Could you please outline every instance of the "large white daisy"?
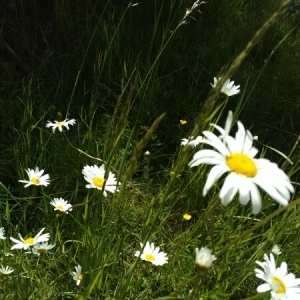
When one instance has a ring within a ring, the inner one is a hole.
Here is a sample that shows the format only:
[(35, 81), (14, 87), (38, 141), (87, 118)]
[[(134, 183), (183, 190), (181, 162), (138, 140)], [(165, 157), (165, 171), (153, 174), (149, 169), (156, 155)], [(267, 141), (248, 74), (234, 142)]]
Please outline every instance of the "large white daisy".
[(53, 134), (54, 134), (56, 129), (57, 127), (59, 131), (62, 132), (63, 126), (66, 127), (67, 130), (69, 130), (69, 125), (75, 125), (76, 121), (75, 119), (70, 119), (72, 120), (66, 119), (62, 121), (53, 121), (56, 123), (53, 123), (49, 121), (48, 122), (46, 125), (47, 128), (52, 127)]
[(30, 237), (24, 240), (20, 233), (18, 234), (20, 238), (20, 240), (18, 240), (12, 237), (10, 237), (11, 240), (16, 243), (15, 245), (11, 247), (11, 250), (16, 249), (22, 249), (26, 250), (30, 247), (38, 243), (45, 242), (49, 241), (50, 235), (49, 233), (43, 234), (41, 233), (43, 232), (45, 228), (44, 228), (33, 238)]
[[(157, 266), (160, 266), (166, 263), (167, 263), (168, 259), (167, 254), (163, 252), (159, 252), (160, 248), (161, 247), (157, 247), (155, 248), (153, 243), (149, 244), (151, 243), (147, 242), (142, 253), (140, 251), (136, 251), (135, 256), (139, 257), (139, 255), (141, 259), (152, 263), (153, 264)], [(141, 243), (140, 245), (142, 249), (143, 248), (143, 244)]]
[(82, 171), (83, 174), (85, 179), (89, 184), (86, 185), (87, 188), (96, 188), (102, 190), (103, 186), (104, 188), (103, 194), (106, 198), (107, 194), (106, 191), (113, 193), (117, 192), (118, 191), (117, 184), (118, 184), (114, 174), (110, 172), (109, 171), (107, 178), (105, 178), (105, 169), (104, 165), (99, 166), (93, 165), (95, 166), (85, 166)]
[(238, 130), (234, 138), (228, 135), (232, 122), (232, 112), (229, 112), (224, 129), (214, 124), (211, 125), (221, 133), (220, 138), (210, 131), (203, 131), (205, 138), (201, 142), (214, 147), (217, 151), (205, 149), (197, 152), (189, 164), (192, 167), (202, 164), (214, 165), (207, 178), (203, 191), (203, 196), (205, 196), (214, 184), (224, 173), (229, 172), (220, 191), (219, 196), (223, 205), (228, 205), (237, 193), (239, 194), (239, 200), (242, 205), (248, 204), (251, 198), (252, 206), (252, 211), (255, 215), (260, 212), (262, 206), (260, 193), (257, 186), (261, 188), (280, 204), (286, 206), (290, 199), (290, 193), (294, 193), (294, 189), (287, 175), (275, 164), (266, 159), (261, 158), (257, 159), (254, 158), (258, 151), (253, 145), (253, 138), (250, 132), (246, 131), (242, 123), (238, 121)]
[(31, 185), (38, 185), (36, 186), (42, 185), (46, 186), (50, 184), (49, 179), (50, 181), (49, 174), (47, 174), (43, 175), (44, 171), (45, 170), (39, 170), (39, 168), (37, 166), (35, 170), (31, 169), (26, 170), (27, 175), (28, 173), (29, 180), (18, 180), (19, 182), (26, 183), (25, 188)]
[(256, 263), (263, 269), (255, 269), (256, 276), (266, 282), (257, 287), (257, 292), (261, 293), (264, 292), (270, 291), (271, 295), (271, 300), (293, 300), (300, 299), (300, 279), (295, 277), (294, 273), (287, 273), (287, 266), (286, 262), (282, 262), (280, 267), (276, 268), (275, 260), (273, 254), (271, 253), (269, 258), (267, 254), (264, 254), (264, 262), (256, 261)]
[[(224, 83), (221, 90), (221, 93), (225, 94), (228, 97), (235, 95), (239, 93), (240, 93), (240, 85), (234, 85), (234, 81), (230, 81), (230, 79), (227, 79)], [(211, 84), (213, 88), (215, 88), (220, 80), (221, 78), (220, 76), (218, 80), (215, 76), (214, 78), (214, 82), (215, 83)]]

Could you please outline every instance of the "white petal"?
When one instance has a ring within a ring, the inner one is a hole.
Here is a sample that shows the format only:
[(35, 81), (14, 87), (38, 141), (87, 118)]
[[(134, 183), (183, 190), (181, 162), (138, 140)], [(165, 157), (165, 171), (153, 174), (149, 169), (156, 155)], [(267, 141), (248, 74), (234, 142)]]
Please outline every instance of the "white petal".
[(234, 183), (236, 183), (236, 180), (237, 174), (232, 172), (226, 178), (220, 192), (220, 198), (223, 205), (226, 206), (231, 202), (238, 189), (238, 186)]
[(203, 189), (203, 196), (206, 196), (207, 193), (213, 185), (224, 173), (228, 171), (229, 168), (224, 165), (217, 165), (213, 167), (208, 175), (205, 185)]
[(233, 114), (232, 111), (229, 111), (228, 114), (225, 125), (224, 129), (225, 133), (224, 131), (224, 137), (223, 141), (225, 141), (226, 140), (230, 130), (232, 123), (233, 118)]
[(239, 184), (239, 201), (243, 206), (248, 204), (248, 203), (250, 200), (250, 189), (249, 182), (246, 176), (244, 176), (240, 175), (239, 178), (240, 183)]
[(256, 185), (251, 182), (250, 186), (249, 184), (250, 190), (251, 199), (252, 205), (252, 212), (253, 214), (257, 214), (261, 211), (262, 203), (260, 193)]
[(262, 293), (268, 291), (272, 290), (271, 289), (271, 287), (268, 283), (264, 283), (257, 287), (257, 292)]
[(197, 165), (201, 164), (218, 164), (223, 161), (224, 161), (224, 157), (219, 153), (213, 150), (200, 150), (194, 154), (193, 158), (189, 164), (188, 163), (189, 167), (199, 166)]
[(222, 140), (214, 134), (213, 133), (208, 131), (204, 131), (203, 134), (203, 135), (207, 138), (203, 140), (203, 143), (211, 145), (213, 147), (220, 153), (224, 156), (230, 155), (229, 154), (229, 152), (226, 146)]

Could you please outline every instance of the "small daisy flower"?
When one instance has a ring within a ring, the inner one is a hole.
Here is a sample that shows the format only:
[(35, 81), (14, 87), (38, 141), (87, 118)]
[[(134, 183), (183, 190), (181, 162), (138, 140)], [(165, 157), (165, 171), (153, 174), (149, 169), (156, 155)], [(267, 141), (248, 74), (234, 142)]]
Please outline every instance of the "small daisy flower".
[(180, 124), (183, 125), (187, 124), (187, 121), (185, 120), (180, 120)]
[(238, 130), (234, 138), (228, 135), (232, 121), (232, 113), (230, 110), (224, 129), (214, 124), (212, 124), (221, 134), (220, 138), (210, 131), (203, 131), (204, 138), (201, 143), (207, 144), (215, 148), (218, 151), (204, 149), (197, 152), (189, 164), (192, 167), (202, 164), (214, 165), (209, 174), (203, 189), (203, 196), (205, 196), (217, 180), (224, 174), (229, 172), (220, 191), (219, 196), (224, 207), (229, 204), (237, 193), (239, 194), (239, 202), (243, 205), (247, 205), (251, 198), (252, 206), (252, 213), (256, 214), (260, 212), (262, 207), (261, 196), (257, 186), (261, 188), (280, 204), (284, 206), (288, 205), (290, 198), (290, 194), (295, 191), (288, 177), (277, 165), (264, 158), (254, 158), (258, 151), (253, 145), (253, 138), (250, 132), (246, 131), (242, 123), (238, 121)]
[(15, 255), (10, 252), (4, 251), (0, 251), (4, 254), (4, 256), (8, 257), (12, 257)]
[(271, 300), (291, 300), (300, 299), (300, 278), (296, 278), (294, 274), (287, 272), (287, 266), (286, 262), (282, 262), (280, 267), (276, 268), (275, 258), (271, 252), (269, 258), (267, 254), (264, 254), (264, 262), (256, 261), (256, 263), (263, 269), (255, 269), (256, 276), (266, 282), (257, 287), (257, 292), (260, 293), (270, 291), (271, 295)]
[(271, 250), (273, 254), (278, 255), (282, 254), (281, 253), (280, 248), (279, 249), (278, 245), (276, 245), (271, 249), (273, 250)]
[(0, 239), (4, 239), (2, 240), (6, 239), (5, 235), (5, 231), (4, 227), (1, 227), (0, 230)]
[(63, 121), (53, 121), (56, 123), (53, 123), (49, 121), (48, 122), (46, 125), (47, 129), (48, 127), (52, 127), (53, 134), (54, 134), (56, 129), (57, 127), (59, 131), (62, 132), (62, 126), (66, 127), (67, 130), (69, 130), (69, 125), (75, 125), (76, 121), (75, 119), (70, 119), (72, 120), (66, 119)]
[(41, 233), (43, 232), (45, 228), (44, 228), (33, 238), (31, 238), (31, 237), (24, 240), (20, 234), (20, 233), (18, 234), (20, 238), (20, 240), (10, 237), (11, 240), (16, 243), (15, 245), (11, 247), (11, 250), (16, 249), (22, 249), (26, 250), (30, 247), (38, 243), (45, 242), (49, 241), (50, 235), (49, 233), (43, 234)]
[(106, 190), (107, 191), (113, 193), (118, 192), (117, 186), (117, 182), (114, 174), (110, 172), (109, 171), (108, 178), (105, 179), (105, 169), (104, 165), (99, 166), (93, 165), (95, 166), (86, 166), (84, 167), (82, 172), (86, 181), (89, 183), (86, 187), (87, 188), (96, 188), (100, 190), (102, 190), (103, 187), (105, 183), (103, 194), (106, 198), (107, 196)]
[(185, 220), (189, 220), (193, 217), (189, 214), (185, 213), (184, 215), (183, 213), (183, 219)]
[[(140, 256), (141, 259), (144, 260), (148, 261), (157, 266), (160, 266), (165, 264), (168, 260), (167, 254), (163, 252), (159, 252), (160, 248), (159, 247), (155, 248), (153, 243), (149, 244), (151, 243), (147, 242), (144, 249), (142, 253), (140, 251), (136, 251), (135, 256)], [(140, 245), (142, 249), (143, 248), (143, 244), (141, 243)]]
[(50, 181), (49, 174), (47, 174), (43, 175), (44, 171), (45, 170), (39, 170), (38, 166), (35, 170), (31, 169), (26, 170), (27, 175), (28, 173), (29, 180), (17, 180), (20, 182), (26, 183), (25, 188), (31, 185), (37, 185), (37, 186), (41, 185), (46, 186), (50, 184), (49, 179)]
[[(240, 93), (240, 85), (236, 86), (234, 85), (234, 81), (230, 81), (230, 79), (227, 79), (224, 83), (222, 89), (221, 88), (221, 93), (225, 94), (228, 97), (235, 95), (239, 93)], [(214, 84), (211, 84), (213, 88), (215, 88), (220, 80), (221, 78), (220, 76), (218, 80), (215, 76), (214, 78)]]
[(58, 210), (62, 212), (69, 213), (67, 212), (72, 210), (72, 205), (68, 203), (68, 202), (61, 198), (55, 198), (49, 203), (54, 206), (54, 210)]
[(199, 144), (200, 144), (203, 139), (203, 137), (201, 136), (199, 136), (194, 139), (194, 137), (192, 136), (188, 138), (185, 138), (181, 139), (181, 145), (186, 146), (184, 145), (188, 145), (194, 148)]
[(31, 248), (31, 252), (25, 252), (28, 253), (32, 253), (38, 256), (41, 256), (39, 255), (44, 254), (56, 246), (54, 245), (56, 244), (52, 245), (48, 244), (48, 242), (44, 242), (42, 243), (38, 243), (32, 246), (34, 247)]
[(74, 280), (76, 281), (76, 285), (78, 286), (80, 284), (83, 279), (82, 271), (82, 267), (79, 265), (77, 266), (75, 266), (75, 272), (71, 272), (71, 276), (72, 275)]
[(5, 267), (1, 265), (0, 266), (0, 273), (4, 275), (7, 275), (13, 272), (14, 270), (11, 268), (7, 266)]
[(209, 249), (205, 247), (201, 247), (201, 249), (196, 248), (196, 263), (199, 267), (206, 268), (206, 269), (210, 268), (212, 264), (217, 258), (216, 256), (212, 254), (212, 250)]

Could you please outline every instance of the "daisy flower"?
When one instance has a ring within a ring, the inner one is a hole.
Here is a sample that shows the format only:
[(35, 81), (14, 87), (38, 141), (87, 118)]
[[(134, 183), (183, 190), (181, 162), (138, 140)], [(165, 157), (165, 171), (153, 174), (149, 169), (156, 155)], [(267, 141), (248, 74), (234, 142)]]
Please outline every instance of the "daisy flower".
[(282, 262), (280, 267), (276, 268), (275, 260), (273, 254), (271, 253), (269, 258), (267, 254), (264, 254), (264, 262), (256, 261), (256, 263), (263, 269), (255, 269), (256, 274), (255, 275), (266, 282), (257, 287), (257, 292), (260, 293), (270, 291), (271, 295), (271, 300), (291, 300), (300, 299), (300, 279), (295, 277), (294, 273), (287, 273), (287, 266), (286, 262)]
[(6, 239), (5, 235), (5, 231), (4, 227), (1, 227), (0, 230), (0, 239)]
[[(149, 244), (151, 243), (147, 242), (142, 253), (140, 251), (136, 251), (135, 256), (139, 257), (139, 255), (141, 259), (144, 260), (148, 261), (157, 266), (160, 266), (165, 264), (168, 260), (167, 254), (163, 252), (159, 252), (160, 248), (159, 247), (155, 248), (153, 243)], [(143, 248), (143, 244), (141, 243), (140, 245), (142, 249)]]
[[(240, 85), (236, 86), (234, 85), (234, 81), (230, 81), (230, 79), (227, 79), (224, 83), (221, 90), (221, 93), (225, 94), (228, 97), (235, 95), (239, 93), (240, 93)], [(215, 88), (220, 80), (221, 78), (220, 76), (218, 80), (215, 76), (214, 78), (214, 82), (215, 83), (211, 84), (213, 88)]]
[(1, 265), (0, 266), (0, 273), (4, 275), (7, 275), (13, 272), (14, 270), (11, 268), (7, 266), (5, 267)]
[(53, 245), (48, 244), (48, 242), (41, 242), (43, 243), (38, 243), (32, 246), (34, 247), (31, 248), (31, 252), (25, 252), (28, 253), (32, 253), (38, 256), (40, 256), (40, 254), (45, 254), (43, 253), (50, 252), (48, 251), (55, 247), (55, 244)]
[(20, 238), (20, 240), (10, 237), (11, 240), (16, 243), (15, 245), (11, 247), (11, 250), (16, 249), (22, 249), (26, 250), (30, 247), (38, 243), (49, 241), (50, 235), (49, 233), (43, 234), (41, 233), (43, 232), (45, 228), (44, 228), (33, 238), (31, 238), (31, 237), (24, 240), (20, 234), (20, 233), (18, 234)]
[(181, 139), (181, 145), (186, 146), (184, 145), (188, 145), (194, 148), (199, 144), (200, 144), (203, 139), (203, 137), (201, 136), (199, 136), (194, 139), (194, 137), (192, 136), (188, 138), (185, 138)]
[(68, 202), (61, 198), (55, 198), (49, 203), (54, 206), (54, 210), (58, 210), (62, 212), (69, 213), (67, 212), (72, 210), (72, 205), (68, 203)]
[(201, 249), (196, 248), (196, 263), (199, 267), (206, 268), (206, 269), (210, 268), (212, 264), (217, 258), (216, 256), (212, 254), (212, 250), (209, 249), (205, 247), (201, 247)]
[(76, 121), (75, 119), (70, 119), (72, 120), (66, 119), (62, 121), (53, 121), (56, 123), (53, 123), (49, 121), (48, 122), (46, 125), (47, 129), (48, 127), (52, 127), (53, 134), (54, 134), (56, 129), (57, 127), (59, 131), (62, 132), (62, 126), (66, 127), (67, 130), (69, 130), (69, 125), (75, 125)]
[(83, 279), (82, 271), (82, 267), (79, 265), (77, 266), (75, 266), (75, 272), (71, 272), (71, 276), (72, 275), (74, 280), (76, 281), (76, 285), (78, 286), (80, 284)]
[(12, 257), (15, 255), (10, 252), (4, 251), (2, 250), (1, 252), (5, 255), (4, 256), (8, 257)]
[(290, 199), (290, 193), (294, 193), (294, 189), (287, 175), (275, 164), (266, 159), (260, 158), (256, 159), (254, 158), (258, 151), (253, 145), (253, 138), (250, 132), (246, 131), (242, 123), (238, 121), (238, 130), (234, 138), (228, 135), (232, 121), (232, 113), (230, 110), (224, 129), (214, 124), (211, 125), (220, 132), (221, 136), (217, 137), (214, 133), (207, 131), (202, 132), (205, 137), (201, 143), (207, 144), (215, 148), (217, 151), (207, 149), (198, 151), (189, 164), (190, 168), (202, 164), (214, 165), (209, 174), (203, 189), (203, 196), (205, 196), (213, 185), (223, 174), (229, 172), (220, 191), (219, 196), (223, 205), (228, 205), (237, 193), (239, 194), (239, 202), (243, 205), (248, 204), (251, 198), (252, 206), (252, 211), (254, 215), (260, 212), (262, 205), (260, 193), (257, 186), (261, 188), (280, 204), (286, 206)]
[(93, 165), (95, 166), (85, 166), (82, 171), (83, 174), (85, 179), (89, 184), (86, 185), (86, 188), (96, 188), (100, 190), (104, 187), (103, 195), (107, 198), (107, 194), (106, 191), (113, 193), (118, 192), (117, 186), (117, 182), (114, 174), (110, 172), (109, 171), (108, 176), (105, 180), (105, 169), (104, 165), (99, 166)]
[(279, 245), (275, 245), (272, 249), (271, 252), (276, 255), (280, 255), (281, 253), (281, 251), (279, 247), (277, 246)]
[(26, 183), (25, 188), (31, 185), (42, 185), (46, 186), (50, 184), (49, 179), (50, 181), (49, 174), (47, 174), (43, 175), (44, 171), (45, 170), (39, 170), (39, 168), (37, 166), (35, 170), (31, 169), (26, 170), (27, 175), (28, 173), (29, 180), (17, 180), (20, 182)]

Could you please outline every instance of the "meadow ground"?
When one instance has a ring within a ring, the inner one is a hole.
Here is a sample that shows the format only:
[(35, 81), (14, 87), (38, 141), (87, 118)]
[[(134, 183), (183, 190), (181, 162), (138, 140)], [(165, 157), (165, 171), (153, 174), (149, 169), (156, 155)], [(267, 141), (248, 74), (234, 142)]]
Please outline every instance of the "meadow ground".
[(130, 299), (134, 300), (203, 299), (300, 299), (300, 280), (286, 274), (291, 273), (300, 278), (299, 237), (299, 175), (300, 163), (299, 138), (300, 74), (299, 1), (269, 1), (213, 0), (192, 2), (183, 0), (130, 2), (126, 1), (55, 1), (44, 3), (34, 0), (2, 3), (1, 12), (1, 128), (0, 189), (1, 299)]

